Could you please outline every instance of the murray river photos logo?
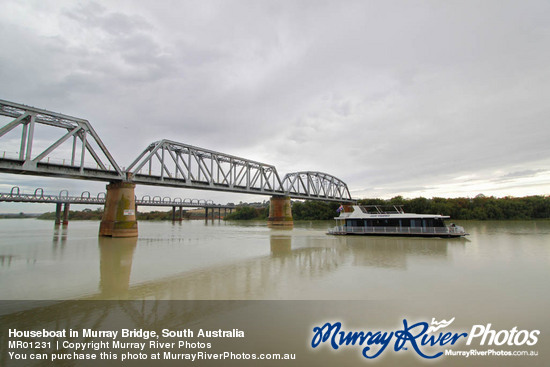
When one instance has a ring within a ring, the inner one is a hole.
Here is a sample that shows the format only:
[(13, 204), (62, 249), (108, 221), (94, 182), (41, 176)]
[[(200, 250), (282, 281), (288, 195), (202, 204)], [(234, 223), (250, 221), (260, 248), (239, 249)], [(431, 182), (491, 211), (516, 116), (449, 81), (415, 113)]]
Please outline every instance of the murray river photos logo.
[(538, 342), (539, 330), (518, 330), (517, 326), (509, 330), (495, 330), (490, 323), (483, 325), (473, 325), (469, 333), (465, 332), (455, 332), (443, 330), (452, 324), (455, 318), (448, 320), (437, 321), (433, 318), (431, 324), (420, 322), (412, 324), (403, 318), (403, 328), (392, 331), (346, 331), (340, 322), (328, 322), (321, 326), (314, 326), (313, 331), (313, 337), (311, 341), (311, 347), (316, 348), (323, 344), (327, 344), (335, 350), (345, 347), (360, 347), (363, 358), (372, 359), (377, 358), (392, 347), (395, 352), (411, 350), (421, 357), (428, 359), (434, 359), (440, 357), (444, 354), (457, 355), (456, 353), (471, 353), (469, 352), (447, 350), (451, 347), (463, 343), (468, 346), (534, 346)]

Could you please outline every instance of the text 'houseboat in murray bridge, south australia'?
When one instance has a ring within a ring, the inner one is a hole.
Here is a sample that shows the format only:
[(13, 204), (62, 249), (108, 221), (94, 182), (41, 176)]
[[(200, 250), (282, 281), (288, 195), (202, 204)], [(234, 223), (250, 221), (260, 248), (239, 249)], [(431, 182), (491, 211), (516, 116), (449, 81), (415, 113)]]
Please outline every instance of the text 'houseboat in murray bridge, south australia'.
[(328, 234), (339, 235), (362, 235), (395, 236), (436, 237), (442, 237), (446, 238), (457, 237), (461, 237), (467, 235), (463, 227), (452, 224), (448, 226), (443, 222), (451, 217), (441, 215), (405, 213), (401, 205), (395, 205), (388, 209), (382, 206), (378, 205), (361, 206), (357, 205), (348, 205), (339, 207), (340, 216), (335, 218), (337, 226), (329, 230)]

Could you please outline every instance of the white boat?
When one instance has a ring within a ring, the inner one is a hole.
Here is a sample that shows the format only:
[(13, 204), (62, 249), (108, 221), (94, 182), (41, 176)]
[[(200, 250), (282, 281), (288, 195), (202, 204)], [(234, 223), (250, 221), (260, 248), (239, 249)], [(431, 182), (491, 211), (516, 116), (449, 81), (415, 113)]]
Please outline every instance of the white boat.
[(337, 226), (329, 230), (328, 234), (337, 235), (362, 235), (395, 236), (438, 237), (450, 238), (451, 237), (461, 237), (467, 235), (462, 227), (454, 224), (446, 225), (444, 221), (451, 217), (442, 215), (405, 213), (400, 205), (395, 205), (388, 209), (379, 205), (362, 206), (356, 205), (340, 206), (340, 215), (335, 218)]

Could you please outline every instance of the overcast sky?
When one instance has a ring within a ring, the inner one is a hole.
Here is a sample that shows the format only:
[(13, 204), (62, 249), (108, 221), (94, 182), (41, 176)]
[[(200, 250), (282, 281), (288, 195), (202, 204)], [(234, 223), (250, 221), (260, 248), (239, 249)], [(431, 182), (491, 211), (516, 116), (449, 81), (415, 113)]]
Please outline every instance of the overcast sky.
[[(280, 174), (306, 170), (327, 172), (347, 182), (353, 197), (447, 197), (485, 195), (506, 196), (547, 195), (550, 191), (550, 1), (260, 1), (256, 0), (194, 1), (87, 1), (1, 0), (0, 5), (0, 98), (88, 119), (120, 165), (127, 166), (151, 142), (166, 138), (274, 165)], [(104, 191), (104, 183), (1, 174), (0, 192), (19, 185), (26, 193), (40, 186), (53, 193), (67, 187), (72, 193)], [(204, 191), (194, 192), (139, 186), (136, 193), (213, 199), (218, 203), (263, 200), (269, 198)], [(0, 213), (12, 207), (0, 203)]]

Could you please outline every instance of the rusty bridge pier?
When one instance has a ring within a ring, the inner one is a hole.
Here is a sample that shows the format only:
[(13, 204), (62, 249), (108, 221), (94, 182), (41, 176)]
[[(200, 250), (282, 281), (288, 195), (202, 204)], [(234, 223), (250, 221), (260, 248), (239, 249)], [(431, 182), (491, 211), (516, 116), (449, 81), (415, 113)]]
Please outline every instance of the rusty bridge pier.
[(272, 196), (270, 200), (270, 205), (268, 221), (268, 226), (274, 228), (278, 227), (283, 228), (293, 228), (293, 221), (291, 209), (291, 202), (290, 197), (286, 196)]
[(99, 236), (122, 237), (138, 237), (138, 229), (136, 216), (135, 193), (135, 184), (127, 182), (114, 182), (106, 186), (107, 192), (105, 202), (105, 207), (103, 217), (100, 225)]

